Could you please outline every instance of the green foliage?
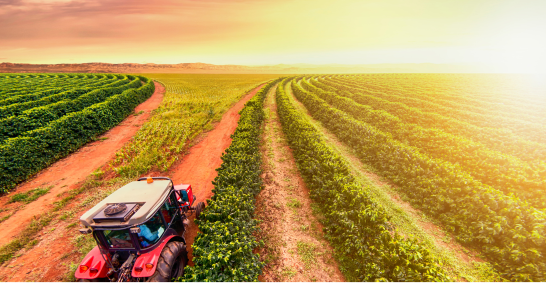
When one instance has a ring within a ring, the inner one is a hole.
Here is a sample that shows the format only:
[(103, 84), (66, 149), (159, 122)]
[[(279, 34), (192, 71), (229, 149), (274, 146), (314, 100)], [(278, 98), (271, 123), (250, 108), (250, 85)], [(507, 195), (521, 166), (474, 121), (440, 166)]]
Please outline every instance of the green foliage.
[[(486, 127), (496, 129), (500, 126), (525, 139), (535, 142), (546, 143), (546, 135), (543, 133), (546, 129), (543, 119), (539, 114), (544, 111), (541, 103), (520, 101), (515, 97), (507, 100), (497, 96), (493, 96), (493, 101), (487, 102), (489, 97), (478, 99), (466, 96), (460, 91), (455, 91), (456, 95), (445, 95), (440, 88), (434, 86), (433, 90), (425, 91), (417, 89), (413, 86), (409, 88), (402, 88), (393, 83), (394, 79), (375, 80), (371, 85), (368, 78), (342, 78), (346, 80), (350, 79), (348, 85), (354, 89), (365, 89), (367, 93), (377, 98), (402, 102), (409, 106), (425, 110), (431, 110), (435, 113), (459, 120), (480, 127)], [(437, 75), (428, 76), (424, 75), (411, 77), (419, 79), (423, 82), (431, 82), (433, 78), (440, 79)], [(474, 85), (465, 82), (464, 77), (458, 83), (465, 92)], [(488, 81), (486, 77), (472, 81), (486, 86)], [(498, 89), (490, 87), (488, 96), (492, 96)], [(523, 96), (527, 93), (518, 93), (518, 96)]]
[(333, 247), (341, 270), (349, 281), (448, 281), (449, 279), (440, 267), (438, 260), (433, 257), (428, 250), (420, 246), (417, 241), (403, 238), (390, 227), (385, 209), (379, 205), (370, 191), (358, 184), (345, 163), (334, 150), (328, 147), (314, 127), (302, 117), (291, 104), (284, 90), (285, 81), (278, 87), (276, 95), (279, 117), (290, 147), (292, 148), (298, 167), (310, 191), (310, 197), (318, 203), (328, 204), (319, 208), (324, 217), (326, 235)]
[(67, 74), (65, 75), (59, 75), (48, 78), (28, 78), (25, 80), (18, 79), (11, 83), (4, 80), (0, 84), (3, 90), (0, 93), (0, 106), (4, 106), (36, 100), (40, 99), (44, 97), (65, 91), (65, 87), (71, 87), (82, 83), (86, 83), (90, 81), (95, 82), (98, 75), (90, 74)]
[(211, 123), (218, 120), (246, 93), (260, 84), (275, 78), (277, 76), (265, 75), (215, 75), (207, 74), (203, 75), (185, 74), (150, 74), (146, 75), (165, 86), (165, 94), (162, 102), (147, 121), (139, 130), (131, 142), (127, 143), (122, 149), (118, 151), (112, 165), (115, 171), (120, 175), (126, 178), (133, 178), (152, 170), (167, 171), (179, 158), (180, 154), (189, 148), (197, 135), (211, 127)]
[(264, 119), (263, 103), (269, 89), (279, 81), (275, 80), (264, 86), (246, 105), (242, 110), (237, 129), (232, 136), (232, 143), (222, 156), (222, 164), (214, 181), (213, 195), (198, 222), (200, 232), (192, 245), (195, 267), (187, 267), (183, 281), (212, 281), (216, 282), (225, 281), (256, 281), (264, 265), (259, 259), (259, 255), (252, 252), (259, 245), (253, 235), (256, 225), (254, 218), (255, 198), (261, 189), (262, 183), (260, 176), (261, 170), (261, 154), (259, 150), (262, 123)]
[[(351, 98), (358, 103), (369, 106), (376, 110), (384, 110), (403, 119), (407, 122), (416, 124), (428, 128), (434, 128), (481, 143), (493, 150), (510, 154), (532, 164), (543, 172), (544, 177), (546, 164), (537, 161), (546, 161), (546, 144), (533, 142), (523, 139), (512, 131), (501, 126), (497, 122), (495, 127), (483, 127), (450, 117), (447, 113), (443, 115), (435, 112), (437, 110), (431, 106), (422, 105), (419, 100), (411, 99), (405, 96), (416, 94), (406, 91), (403, 97), (369, 90), (363, 86), (365, 80), (349, 82), (344, 78), (322, 78), (321, 82), (340, 95)], [(393, 89), (383, 88), (380, 90), (389, 92)], [(389, 87), (395, 86), (389, 81)], [(498, 105), (489, 108), (498, 109)]]
[(41, 196), (46, 194), (50, 191), (53, 186), (50, 186), (46, 188), (36, 188), (23, 193), (18, 193), (12, 196), (9, 201), (8, 203), (17, 202), (21, 202), (27, 204), (37, 199)]
[(37, 100), (28, 99), (27, 101), (20, 101), (16, 103), (12, 103), (7, 100), (2, 103), (11, 103), (0, 108), (0, 118), (3, 119), (12, 116), (20, 115), (24, 110), (29, 110), (36, 107), (48, 105), (62, 100), (73, 99), (97, 89), (108, 87), (117, 87), (130, 82), (129, 75), (105, 75), (98, 81), (81, 82), (70, 86), (72, 87), (66, 87), (69, 85), (64, 85), (58, 89), (52, 90), (54, 94), (46, 96)]
[(542, 256), (546, 251), (544, 227), (546, 220), (545, 213), (532, 207), (511, 195), (506, 195), (486, 185), (463, 172), (460, 167), (438, 159), (433, 159), (414, 148), (393, 139), (391, 134), (382, 132), (368, 124), (356, 120), (345, 113), (330, 106), (322, 99), (306, 91), (296, 83), (291, 84), (296, 96), (307, 108), (313, 117), (320, 121), (341, 140), (356, 151), (364, 162), (374, 167), (383, 176), (389, 179), (401, 189), (415, 206), (435, 217), (443, 223), (446, 230), (454, 233), (459, 241), (473, 245), (484, 253), (504, 277), (515, 281), (544, 280), (545, 263)]
[(314, 244), (308, 242), (298, 241), (297, 244), (297, 252), (300, 257), (302, 261), (305, 265), (306, 269), (310, 269), (311, 267), (317, 263), (316, 256), (318, 249)]
[(109, 97), (122, 93), (126, 90), (133, 88), (137, 88), (141, 87), (141, 79), (129, 76), (135, 80), (127, 84), (115, 87), (109, 87), (96, 89), (74, 99), (67, 99), (54, 103), (43, 106), (39, 106), (25, 111), (18, 115), (7, 118), (0, 121), (0, 142), (12, 138), (25, 134), (25, 132), (34, 130), (45, 126), (51, 122), (71, 113), (80, 111), (92, 105), (103, 102)]
[(1, 264), (9, 260), (14, 256), (16, 252), (23, 248), (32, 246), (36, 244), (36, 241), (32, 239), (35, 235), (50, 223), (52, 219), (51, 215), (46, 214), (34, 219), (33, 219), (29, 225), (14, 239), (7, 244), (0, 247), (0, 264)]
[[(353, 99), (338, 96), (335, 92), (330, 92), (325, 89), (315, 87), (304, 79), (300, 82), (305, 89), (321, 98), (335, 108), (345, 112), (354, 118), (391, 135), (393, 139), (413, 147), (433, 158), (460, 165), (463, 171), (480, 181), (507, 194), (512, 193), (538, 207), (546, 207), (546, 178), (531, 166), (525, 162), (504, 153), (488, 149), (485, 145), (435, 129), (422, 128), (419, 124), (408, 123), (403, 120), (407, 117), (400, 113), (401, 119), (383, 110), (375, 110), (370, 106), (356, 103)], [(319, 87), (321, 83), (310, 81)]]
[(293, 199), (285, 205), (289, 206), (287, 207), (295, 208), (299, 208), (301, 207), (301, 203), (296, 199)]
[(95, 137), (115, 126), (131, 113), (136, 106), (151, 96), (155, 89), (153, 81), (143, 77), (137, 77), (138, 82), (142, 81), (146, 83), (138, 88), (129, 88), (119, 94), (111, 96), (102, 102), (96, 97), (98, 103), (93, 104), (80, 111), (72, 112), (50, 122), (40, 128), (26, 132), (21, 136), (8, 139), (0, 148), (0, 192), (6, 192), (20, 182), (26, 179), (57, 160), (76, 150)]

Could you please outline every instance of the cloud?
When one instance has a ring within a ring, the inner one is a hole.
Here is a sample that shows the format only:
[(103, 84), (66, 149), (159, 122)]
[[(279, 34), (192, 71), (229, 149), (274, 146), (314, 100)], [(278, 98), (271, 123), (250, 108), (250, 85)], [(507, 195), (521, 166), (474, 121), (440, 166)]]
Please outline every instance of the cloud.
[(105, 0), (85, 1), (81, 0), (69, 1), (40, 1), (0, 0), (0, 37), (4, 43), (16, 42), (19, 46), (22, 42), (26, 45), (42, 45), (44, 41), (53, 44), (65, 43), (74, 40), (86, 39), (93, 44), (98, 39), (110, 39), (133, 40), (139, 37), (148, 39), (172, 37), (176, 38), (200, 35), (205, 35), (225, 31), (246, 23), (244, 18), (237, 20), (232, 16), (240, 16), (237, 11), (247, 5), (262, 2), (262, 0), (247, 0), (225, 1), (203, 0), (196, 1), (186, 0), (179, 1), (171, 0)]
[(0, 0), (0, 6), (14, 6), (19, 5), (23, 2), (20, 0)]
[[(505, 26), (509, 28), (514, 21), (512, 12), (494, 13), (488, 1), (462, 0), (439, 4), (433, 0), (416, 0), (410, 3), (402, 0), (371, 1), (353, 0), (338, 1), (316, 0), (311, 4), (308, 0), (54, 0), (0, 0), (0, 55), (19, 62), (64, 62), (71, 58), (81, 62), (102, 61), (120, 62), (141, 61), (169, 63), (192, 61), (224, 63), (251, 63), (255, 64), (277, 62), (284, 58), (288, 62), (298, 61), (323, 63), (327, 57), (333, 63), (345, 58), (342, 52), (352, 52), (352, 62), (373, 63), (379, 61), (398, 62), (403, 61), (418, 62), (430, 58), (460, 62), (466, 56), (457, 49), (465, 46), (469, 50), (486, 47), (484, 43)], [(536, 12), (533, 18), (526, 16), (520, 20), (537, 19), (537, 26), (524, 26), (520, 32), (540, 33), (531, 37), (532, 41), (543, 42), (546, 23), (543, 18), (546, 4), (522, 6), (525, 12)], [(499, 46), (518, 45), (504, 41), (504, 36), (498, 36)], [(437, 57), (420, 56), (429, 51)], [(388, 53), (394, 49), (399, 53)]]

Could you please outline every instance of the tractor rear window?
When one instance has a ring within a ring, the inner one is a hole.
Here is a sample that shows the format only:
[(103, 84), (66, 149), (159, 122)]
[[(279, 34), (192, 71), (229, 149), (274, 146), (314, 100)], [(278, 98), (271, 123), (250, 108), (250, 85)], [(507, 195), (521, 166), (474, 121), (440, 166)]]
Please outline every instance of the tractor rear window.
[(108, 243), (110, 248), (133, 248), (133, 246), (130, 235), (127, 229), (125, 230), (104, 230), (103, 233)]

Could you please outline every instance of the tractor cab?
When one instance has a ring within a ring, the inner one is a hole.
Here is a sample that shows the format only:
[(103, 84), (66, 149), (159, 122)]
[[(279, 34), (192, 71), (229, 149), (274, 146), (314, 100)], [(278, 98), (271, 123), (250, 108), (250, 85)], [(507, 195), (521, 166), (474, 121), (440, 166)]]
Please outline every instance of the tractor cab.
[[(175, 185), (168, 177), (147, 177), (127, 184), (110, 195), (84, 214), (80, 219), (82, 226), (81, 233), (93, 235), (97, 245), (82, 261), (75, 274), (80, 281), (106, 280), (115, 281), (166, 281), (182, 276), (187, 260), (186, 244), (184, 234), (188, 223), (188, 214), (195, 213), (197, 218), (204, 207), (204, 203), (195, 204), (196, 197), (194, 196), (190, 185)], [(163, 263), (167, 264), (171, 271), (155, 270)]]

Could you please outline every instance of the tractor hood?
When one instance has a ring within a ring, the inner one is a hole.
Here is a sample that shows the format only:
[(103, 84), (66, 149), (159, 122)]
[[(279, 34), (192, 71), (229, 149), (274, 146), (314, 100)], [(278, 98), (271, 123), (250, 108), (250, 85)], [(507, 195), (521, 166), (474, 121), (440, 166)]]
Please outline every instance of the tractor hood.
[[(80, 219), (81, 224), (86, 227), (121, 227), (134, 225), (143, 223), (150, 218), (156, 212), (170, 192), (172, 185), (171, 180), (154, 180), (151, 184), (144, 181), (138, 181), (132, 182), (115, 191), (84, 214)], [(112, 207), (117, 204), (121, 204), (120, 212), (116, 214), (107, 214), (110, 212), (105, 208)]]

